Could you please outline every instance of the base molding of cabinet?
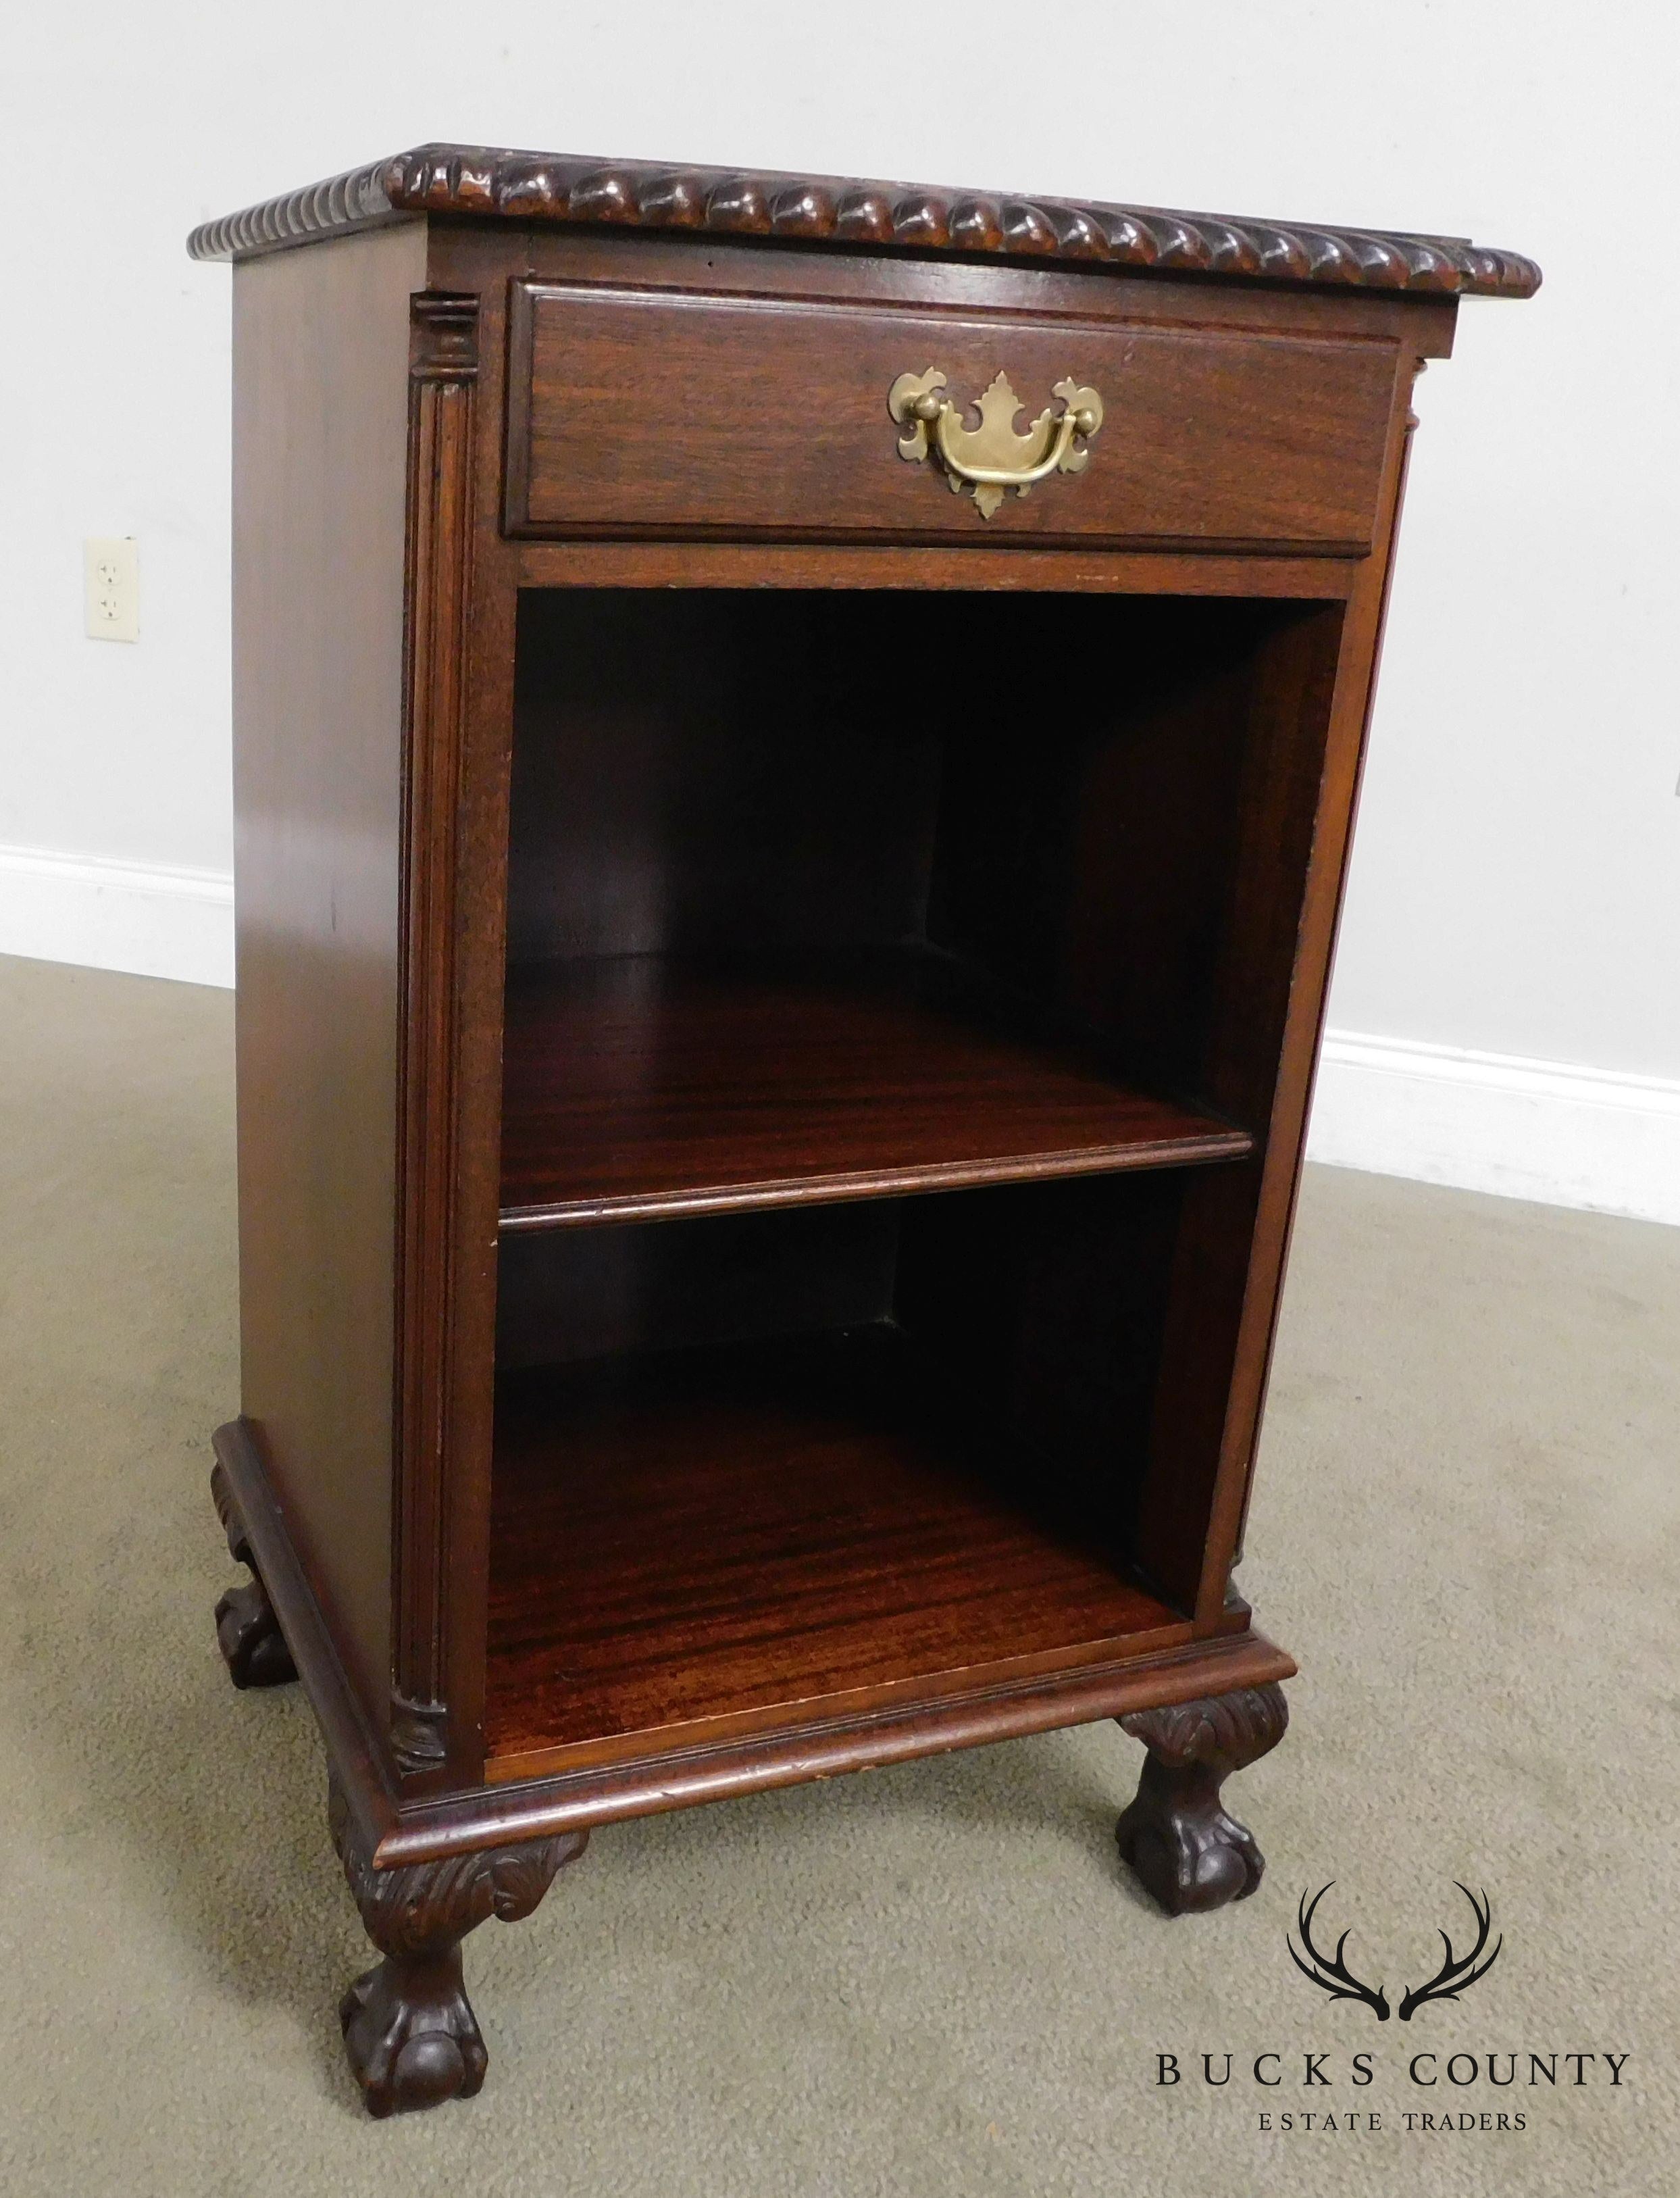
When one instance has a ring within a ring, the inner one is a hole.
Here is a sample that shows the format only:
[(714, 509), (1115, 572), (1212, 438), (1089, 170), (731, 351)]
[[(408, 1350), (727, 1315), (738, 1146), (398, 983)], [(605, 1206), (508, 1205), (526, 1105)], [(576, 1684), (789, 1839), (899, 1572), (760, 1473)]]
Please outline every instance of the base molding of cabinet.
[(1104, 1718), (1265, 1685), (1295, 1673), (1293, 1660), (1262, 1636), (1249, 1631), (1110, 1663), (1009, 1680), (967, 1693), (909, 1701), (620, 1763), (573, 1771), (514, 1784), (491, 1784), (471, 1797), (407, 1808), (382, 1852), (394, 1858), (405, 1852), (423, 1823), (433, 1839), (531, 1836), (561, 1829), (609, 1822)]
[(327, 1753), (362, 1837), (375, 1845), (395, 1819), (394, 1787), (378, 1741), (344, 1669), (285, 1523), (249, 1423), (241, 1418), (223, 1424), (212, 1437), (216, 1464), (212, 1490), (230, 1506), (224, 1520), (237, 1521), (249, 1555), (242, 1558), (259, 1577), (325, 1743)]

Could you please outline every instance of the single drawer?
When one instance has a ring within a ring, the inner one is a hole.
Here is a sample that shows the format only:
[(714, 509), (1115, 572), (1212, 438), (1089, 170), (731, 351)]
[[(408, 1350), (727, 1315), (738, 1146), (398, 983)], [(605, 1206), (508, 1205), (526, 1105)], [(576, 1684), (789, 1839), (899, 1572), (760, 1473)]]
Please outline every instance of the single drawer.
[(1387, 340), (1255, 334), (915, 306), (869, 306), (525, 281), (513, 286), (505, 524), (514, 536), (776, 535), (1036, 540), (1361, 555), (1372, 546), (1385, 443), (1396, 390), (1398, 346)]

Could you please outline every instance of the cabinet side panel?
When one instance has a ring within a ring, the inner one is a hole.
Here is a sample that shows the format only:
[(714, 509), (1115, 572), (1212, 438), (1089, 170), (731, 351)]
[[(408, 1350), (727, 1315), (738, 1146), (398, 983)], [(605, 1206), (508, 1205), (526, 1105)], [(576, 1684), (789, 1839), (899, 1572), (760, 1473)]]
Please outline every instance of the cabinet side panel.
[(383, 1722), (389, 1682), (394, 1241), (399, 957), (404, 534), (410, 294), (425, 285), (424, 225), (417, 224), (241, 264), (235, 276), (234, 701), (243, 1406), (300, 1559), (358, 1691)]
[(1195, 1087), (1209, 1104), (1268, 1140), (1249, 1162), (1188, 1185), (1163, 1347), (1149, 1472), (1140, 1515), (1140, 1548), (1148, 1576), (1166, 1585), (1172, 1599), (1205, 1619), (1218, 1616), (1202, 1593), (1216, 1477), (1227, 1454), (1252, 1455), (1259, 1401), (1240, 1358), (1244, 1320), (1252, 1304), (1276, 1305), (1282, 1248), (1261, 1242), (1258, 1223), (1269, 1175), (1293, 1181), (1301, 1129), (1296, 1121), (1278, 1131), (1280, 1063), (1293, 1015), (1316, 1017), (1325, 972), (1311, 962), (1305, 933), (1312, 860), (1328, 804), (1335, 800), (1326, 759), (1344, 621), (1340, 608), (1322, 607), (1273, 635), (1256, 658), (1250, 684), (1239, 826), (1205, 1049)]
[[(1372, 691), (1410, 431), (1408, 400), (1417, 358), (1402, 352), (1390, 416), (1383, 509), (1383, 553), (1367, 561), (1344, 613), (1319, 610), (1267, 653), (1256, 688), (1253, 780), (1244, 796), (1249, 854), (1238, 860), (1214, 1044), (1206, 1060), (1205, 1088), (1212, 1103), (1266, 1131), (1264, 1155), (1216, 1183), (1194, 1187), (1168, 1321), (1155, 1426), (1157, 1466), (1148, 1483), (1139, 1533), (1146, 1573), (1211, 1628), (1225, 1604), (1257, 1443)], [(1267, 879), (1280, 853), (1305, 866), (1299, 893), (1279, 893)], [(1220, 1364), (1230, 1366), (1229, 1387), (1206, 1377)]]

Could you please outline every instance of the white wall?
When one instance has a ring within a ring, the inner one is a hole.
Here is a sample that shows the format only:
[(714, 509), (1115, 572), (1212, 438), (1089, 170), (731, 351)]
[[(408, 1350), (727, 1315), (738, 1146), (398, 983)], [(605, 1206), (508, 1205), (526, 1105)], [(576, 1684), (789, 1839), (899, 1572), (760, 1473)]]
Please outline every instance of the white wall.
[[(1332, 1020), (1359, 1042), (1328, 1050), (1317, 1134), (1328, 1156), (1456, 1180), (1490, 1181), (1476, 1139), (1499, 1154), (1499, 1187), (1680, 1217), (1680, 748), (1672, 658), (1680, 567), (1677, 499), (1677, 306), (1660, 239), (1680, 86), (1674, 12), (1663, 0), (1567, 0), (1525, 11), (1500, 0), (1241, 0), (1057, 11), (979, 0), (941, 10), (853, 14), (743, 4), (590, 8), (504, 0), (476, 14), (431, 0), (276, 20), (262, 11), (88, 0), (78, 11), (35, 9), (9, 35), (3, 121), (11, 197), (7, 483), (0, 539), (6, 760), (0, 781), (0, 947), (210, 979), (225, 974), (228, 811), (227, 494), (229, 275), (183, 258), (194, 221), (428, 137), (956, 182), (1468, 234), (1533, 253), (1549, 279), (1532, 305), (1468, 304), (1456, 359), (1429, 372)], [(1528, 1101), (1560, 1065), (1590, 1072), (1575, 1098), (1665, 1121), (1647, 1158), (1570, 1172), (1547, 1138), (1487, 1115), (1485, 1093)], [(141, 540), (142, 640), (133, 648), (81, 637), (80, 538), (127, 532)]]

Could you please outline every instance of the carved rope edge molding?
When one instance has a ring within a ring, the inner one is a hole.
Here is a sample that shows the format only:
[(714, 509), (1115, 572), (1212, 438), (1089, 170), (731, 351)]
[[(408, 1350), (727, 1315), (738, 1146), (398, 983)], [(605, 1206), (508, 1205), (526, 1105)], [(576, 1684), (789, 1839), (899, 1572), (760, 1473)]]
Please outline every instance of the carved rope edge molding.
[(815, 241), (1111, 265), (1280, 282), (1524, 299), (1539, 288), (1540, 269), (1522, 255), (1456, 239), (1290, 224), (1097, 203), (1084, 205), (838, 178), (806, 178), (432, 145), (407, 152), (201, 225), (188, 240), (192, 257), (215, 260), (260, 253), (415, 212), (540, 222), (603, 224), (774, 236)]

